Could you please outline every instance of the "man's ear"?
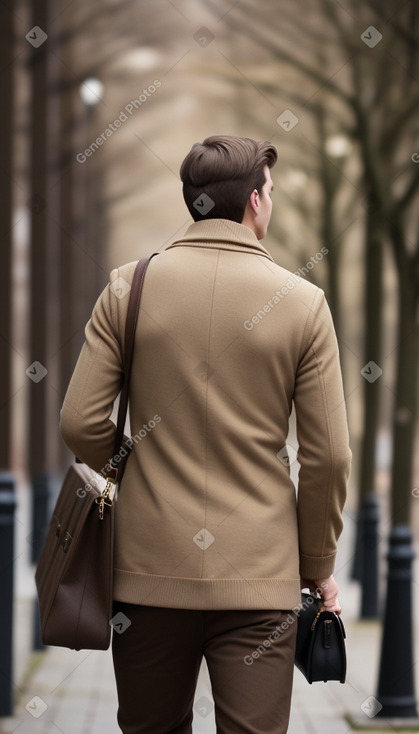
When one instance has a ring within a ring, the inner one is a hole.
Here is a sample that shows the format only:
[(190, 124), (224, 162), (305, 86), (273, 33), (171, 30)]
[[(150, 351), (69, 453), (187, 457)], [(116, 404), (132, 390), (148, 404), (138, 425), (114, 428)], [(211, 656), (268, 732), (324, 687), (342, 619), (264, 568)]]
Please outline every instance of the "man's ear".
[(248, 205), (255, 214), (257, 214), (259, 209), (259, 200), (260, 198), (257, 189), (254, 189), (251, 193), (248, 201)]

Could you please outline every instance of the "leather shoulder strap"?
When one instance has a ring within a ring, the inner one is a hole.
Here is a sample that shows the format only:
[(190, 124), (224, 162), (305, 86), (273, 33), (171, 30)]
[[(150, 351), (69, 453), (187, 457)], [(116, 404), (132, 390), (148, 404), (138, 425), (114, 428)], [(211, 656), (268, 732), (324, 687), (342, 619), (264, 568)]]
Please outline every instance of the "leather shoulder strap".
[(114, 457), (120, 450), (123, 443), (124, 429), (127, 413), (129, 388), (132, 360), (134, 347), (136, 326), (138, 318), (141, 297), (143, 285), (147, 268), (151, 259), (159, 253), (154, 253), (150, 256), (139, 260), (134, 273), (129, 299), (125, 328), (124, 349), (123, 359), (124, 371), (123, 383), (121, 391), (118, 412), (117, 424), (114, 447)]

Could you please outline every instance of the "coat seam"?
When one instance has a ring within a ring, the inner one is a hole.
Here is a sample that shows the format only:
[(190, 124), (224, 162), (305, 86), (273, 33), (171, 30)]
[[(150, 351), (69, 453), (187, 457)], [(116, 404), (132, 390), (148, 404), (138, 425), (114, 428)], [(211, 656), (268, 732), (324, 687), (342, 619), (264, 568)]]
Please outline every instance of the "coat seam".
[[(204, 507), (204, 527), (206, 529), (207, 515), (208, 463), (208, 383), (210, 376), (210, 360), (211, 338), (212, 321), (214, 301), (214, 294), (220, 255), (220, 251), (218, 251), (216, 261), (211, 295), (210, 310), (208, 329), (207, 352), (207, 368), (205, 388), (205, 413), (204, 430), (205, 452), (205, 464)], [(202, 555), (201, 574), (204, 575), (204, 552)]]
[(316, 314), (319, 309), (314, 309), (314, 304), (316, 299), (319, 295), (323, 295), (322, 289), (317, 289), (315, 293), (312, 301), (310, 306), (308, 306), (309, 311), (306, 322), (303, 332), (298, 361), (299, 365), (307, 349), (307, 344), (308, 340), (311, 335), (311, 328), (313, 320)]
[(312, 350), (315, 358), (319, 384), (322, 397), (323, 407), (325, 414), (325, 419), (330, 455), (330, 467), (328, 484), (326, 497), (323, 529), (322, 534), (322, 542), (321, 557), (324, 557), (325, 553), (326, 532), (326, 528), (325, 524), (326, 520), (329, 516), (329, 508), (330, 504), (331, 488), (333, 485), (333, 469), (335, 456), (329, 416), (329, 410), (326, 392), (319, 361), (313, 347)]

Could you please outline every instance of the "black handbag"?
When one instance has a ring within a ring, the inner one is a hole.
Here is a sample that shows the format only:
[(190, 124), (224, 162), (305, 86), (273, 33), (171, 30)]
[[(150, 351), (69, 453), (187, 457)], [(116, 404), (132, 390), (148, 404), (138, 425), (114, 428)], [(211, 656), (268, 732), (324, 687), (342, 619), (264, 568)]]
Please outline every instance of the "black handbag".
[(303, 593), (301, 607), (297, 612), (298, 622), (295, 661), (295, 665), (303, 674), (310, 684), (317, 681), (337, 680), (344, 684), (346, 676), (346, 656), (345, 641), (346, 635), (343, 623), (339, 615), (329, 611), (320, 611), (321, 599), (310, 594)]

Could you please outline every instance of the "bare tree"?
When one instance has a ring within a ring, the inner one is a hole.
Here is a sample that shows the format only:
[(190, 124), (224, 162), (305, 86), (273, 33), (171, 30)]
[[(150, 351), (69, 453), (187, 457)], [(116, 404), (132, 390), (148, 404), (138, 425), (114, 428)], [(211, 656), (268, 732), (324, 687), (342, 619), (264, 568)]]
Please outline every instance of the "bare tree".
[[(409, 515), (415, 417), (417, 413), (417, 328), (416, 321), (419, 269), (419, 242), (414, 213), (419, 191), (419, 168), (412, 160), (419, 105), (418, 66), (418, 12), (413, 1), (400, 8), (395, 0), (382, 7), (375, 2), (349, 1), (344, 7), (330, 0), (323, 0), (313, 9), (304, 4), (304, 17), (301, 16), (302, 4), (284, 3), (280, 13), (273, 14), (267, 3), (260, 3), (256, 17), (249, 2), (242, 2), (224, 18), (234, 31), (259, 44), (282, 69), (287, 68), (298, 78), (305, 94), (295, 92), (295, 77), (291, 76), (291, 89), (285, 91), (287, 98), (311, 113), (324, 128), (324, 115), (335, 118), (338, 130), (353, 140), (361, 168), (361, 182), (356, 181), (358, 199), (364, 209), (365, 255), (366, 263), (364, 365), (372, 361), (380, 365), (382, 358), (382, 262), (384, 245), (388, 241), (392, 248), (399, 281), (399, 306), (400, 310), (397, 361), (396, 403), (393, 426), (394, 460), (392, 486), (392, 517), (395, 524), (409, 523)], [(380, 380), (364, 383), (365, 420), (363, 444), (361, 452), (360, 499), (374, 489), (374, 453), (380, 401)], [(331, 244), (330, 225), (332, 218), (334, 181), (330, 176), (329, 163), (325, 158), (322, 180), (324, 192), (323, 235)], [(329, 297), (339, 324), (339, 293), (336, 276), (339, 266), (339, 253), (330, 246)], [(299, 43), (288, 34), (287, 23), (291, 17), (295, 28), (298, 15)], [(279, 92), (280, 88), (269, 80), (262, 88), (272, 93)], [(206, 0), (206, 5), (220, 15), (220, 4), (212, 0)], [(325, 101), (325, 112), (319, 112), (319, 94)], [(283, 95), (284, 77), (281, 73), (281, 88)], [(319, 145), (321, 157), (328, 155)]]

